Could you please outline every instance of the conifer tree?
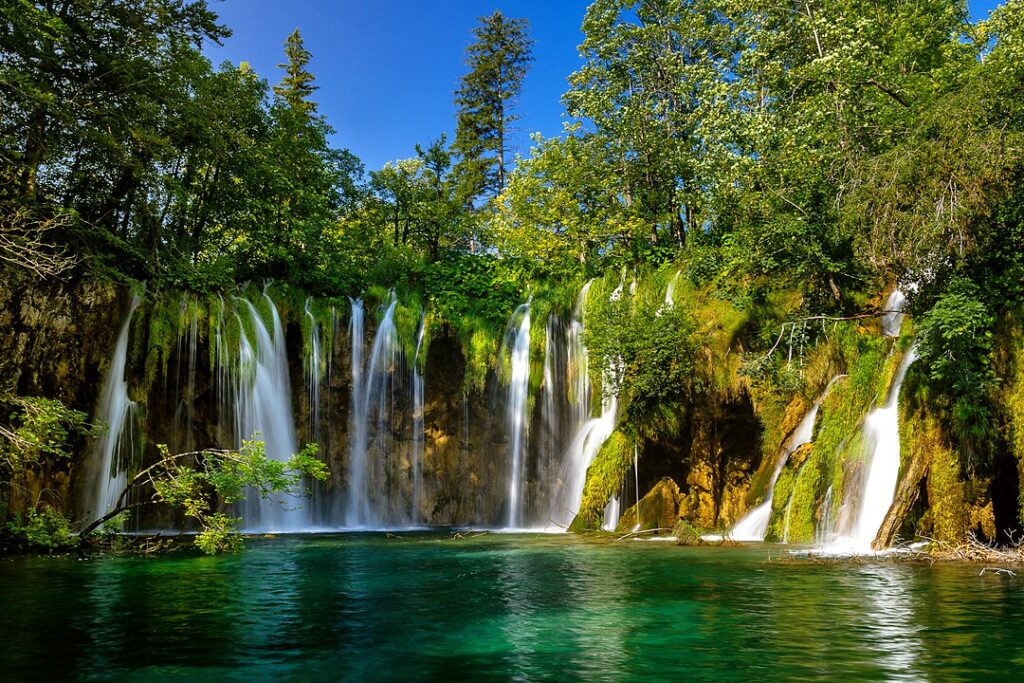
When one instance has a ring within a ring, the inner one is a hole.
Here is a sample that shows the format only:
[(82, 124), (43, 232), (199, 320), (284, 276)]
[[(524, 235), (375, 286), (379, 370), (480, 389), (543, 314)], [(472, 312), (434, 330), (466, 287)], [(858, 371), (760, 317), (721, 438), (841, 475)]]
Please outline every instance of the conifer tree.
[(455, 94), (455, 103), (458, 109), (456, 135), (453, 147), (460, 159), (454, 171), (459, 180), (460, 192), (468, 204), (482, 195), (497, 196), (506, 184), (506, 156), (509, 150), (507, 126), (518, 118), (511, 110), (520, 92), (532, 57), (531, 52), (533, 42), (527, 35), (528, 22), (524, 19), (510, 19), (496, 10), (492, 15), (480, 18), (480, 25), (474, 30), (475, 42), (466, 49), (466, 64), (469, 68)]
[(300, 31), (297, 27), (288, 37), (285, 44), (285, 55), (288, 61), (277, 66), (285, 70), (285, 75), (280, 84), (274, 87), (274, 92), (283, 99), (294, 109), (310, 114), (314, 113), (317, 108), (317, 104), (309, 99), (318, 88), (313, 82), (316, 78), (306, 69), (312, 55), (305, 47)]

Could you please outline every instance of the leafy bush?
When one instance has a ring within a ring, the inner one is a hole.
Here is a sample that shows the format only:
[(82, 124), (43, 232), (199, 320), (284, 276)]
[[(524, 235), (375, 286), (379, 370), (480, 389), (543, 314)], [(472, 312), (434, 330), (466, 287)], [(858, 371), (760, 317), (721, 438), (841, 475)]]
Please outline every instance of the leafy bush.
[(64, 549), (72, 547), (77, 543), (77, 536), (72, 532), (68, 518), (60, 512), (49, 507), (28, 510), (27, 518), (23, 523), (18, 520), (9, 523), (8, 527), (11, 535), (16, 542), (20, 541), (32, 547), (50, 550)]

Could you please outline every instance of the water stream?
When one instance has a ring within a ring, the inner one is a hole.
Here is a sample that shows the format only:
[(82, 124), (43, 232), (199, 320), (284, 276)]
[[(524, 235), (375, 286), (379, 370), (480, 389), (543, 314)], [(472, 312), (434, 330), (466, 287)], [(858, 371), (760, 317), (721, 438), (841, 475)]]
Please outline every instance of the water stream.
[(97, 417), (105, 429), (95, 442), (87, 468), (87, 482), (83, 492), (81, 509), (82, 521), (87, 523), (105, 514), (113, 508), (127, 482), (128, 465), (134, 458), (134, 412), (138, 406), (129, 398), (126, 377), (127, 355), (131, 322), (142, 298), (137, 294), (132, 296), (127, 315), (121, 326), (110, 362), (105, 375), (97, 410)]
[[(249, 314), (250, 327), (240, 323), (241, 330), (235, 392), (235, 425), (236, 447), (241, 447), (245, 440), (263, 441), (267, 457), (280, 461), (286, 461), (299, 450), (292, 411), (290, 382), (284, 333), (278, 311), (272, 299), (264, 292), (263, 299), (271, 317), (270, 329), (256, 306), (247, 299), (236, 299), (242, 309), (237, 315)], [(241, 504), (244, 530), (252, 532), (283, 531), (297, 531), (311, 527), (310, 507), (306, 498), (300, 495), (276, 494), (267, 499), (250, 492)]]
[(528, 409), (528, 396), (530, 373), (530, 301), (517, 308), (510, 320), (504, 343), (512, 367), (507, 389), (507, 428), (510, 436), (509, 479), (507, 528), (523, 527), (523, 494), (524, 458), (527, 435)]

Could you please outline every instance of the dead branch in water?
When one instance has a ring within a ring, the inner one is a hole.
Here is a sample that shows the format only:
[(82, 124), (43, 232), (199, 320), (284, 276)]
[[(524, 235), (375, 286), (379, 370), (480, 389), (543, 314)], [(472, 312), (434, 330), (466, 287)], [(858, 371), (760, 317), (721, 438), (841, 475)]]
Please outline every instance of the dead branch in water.
[(653, 528), (655, 529), (641, 530), (627, 533), (615, 540), (620, 541), (646, 534), (655, 534), (655, 533), (668, 531), (669, 532), (674, 530), (671, 528)]

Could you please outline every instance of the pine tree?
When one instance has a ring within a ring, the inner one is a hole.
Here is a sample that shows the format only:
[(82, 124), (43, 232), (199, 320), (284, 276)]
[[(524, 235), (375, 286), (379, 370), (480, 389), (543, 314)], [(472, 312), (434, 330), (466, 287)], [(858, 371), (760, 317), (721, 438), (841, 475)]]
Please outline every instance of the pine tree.
[(455, 170), (462, 195), (469, 204), (482, 195), (496, 196), (504, 189), (506, 178), (506, 155), (508, 151), (507, 126), (518, 118), (510, 110), (519, 94), (532, 57), (531, 52), (533, 42), (527, 35), (528, 22), (524, 19), (509, 19), (496, 10), (491, 16), (479, 18), (480, 24), (474, 31), (475, 41), (466, 50), (466, 61), (469, 71), (462, 77), (460, 87), (455, 93), (455, 103), (458, 109), (456, 135), (453, 148), (460, 158)]
[(285, 44), (285, 52), (288, 62), (277, 65), (285, 71), (285, 75), (280, 84), (274, 87), (274, 92), (283, 99), (294, 109), (310, 114), (314, 113), (317, 108), (317, 104), (309, 99), (318, 88), (313, 82), (316, 78), (306, 69), (312, 54), (305, 48), (299, 29), (297, 27), (288, 37)]

